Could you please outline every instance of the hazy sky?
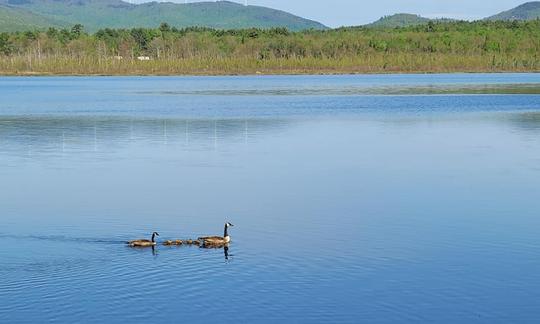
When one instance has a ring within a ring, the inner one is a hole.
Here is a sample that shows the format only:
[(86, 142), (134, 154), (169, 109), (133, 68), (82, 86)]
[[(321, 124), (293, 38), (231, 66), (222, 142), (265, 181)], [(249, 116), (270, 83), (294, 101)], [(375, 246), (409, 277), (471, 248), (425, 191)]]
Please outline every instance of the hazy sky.
[[(485, 17), (514, 7), (528, 0), (369, 0), (294, 0), (248, 0), (249, 4), (266, 6), (287, 11), (301, 16), (319, 21), (329, 26), (334, 27), (345, 25), (357, 25), (371, 22), (385, 15), (404, 12), (418, 14), (429, 17), (439, 17), (443, 16), (451, 18), (468, 19), (476, 19)], [(171, 0), (182, 4), (185, 0)], [(136, 2), (148, 2), (143, 0), (136, 0)], [(196, 0), (188, 0), (188, 2), (196, 2)], [(243, 2), (243, 0), (236, 0), (236, 2)]]

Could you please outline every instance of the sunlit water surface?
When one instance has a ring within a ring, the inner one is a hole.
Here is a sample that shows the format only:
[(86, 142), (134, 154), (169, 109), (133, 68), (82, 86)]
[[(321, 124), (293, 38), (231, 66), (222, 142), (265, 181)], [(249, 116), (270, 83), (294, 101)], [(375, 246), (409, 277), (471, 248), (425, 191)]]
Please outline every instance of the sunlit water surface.
[[(0, 78), (0, 323), (48, 322), (205, 323), (297, 322), (358, 323), (434, 322), (465, 323), (538, 323), (540, 313), (540, 75), (455, 75), (322, 76), (280, 77)], [(159, 232), (161, 240), (222, 233), (225, 220), (233, 223), (230, 250), (158, 246), (155, 250), (126, 248), (124, 241)]]

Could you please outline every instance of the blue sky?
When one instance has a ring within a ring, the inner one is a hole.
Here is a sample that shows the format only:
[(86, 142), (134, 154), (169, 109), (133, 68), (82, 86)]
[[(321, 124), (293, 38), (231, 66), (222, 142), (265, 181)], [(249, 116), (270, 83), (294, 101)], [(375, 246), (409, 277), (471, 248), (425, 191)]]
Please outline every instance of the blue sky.
[[(528, 0), (373, 0), (369, 1), (361, 0), (248, 0), (250, 4), (270, 7), (287, 11), (301, 16), (319, 21), (329, 26), (334, 27), (345, 25), (357, 25), (371, 22), (385, 15), (403, 12), (414, 13), (429, 17), (439, 17), (443, 16), (451, 18), (468, 19), (476, 19), (485, 17), (514, 7)], [(171, 0), (182, 4), (185, 0)], [(136, 2), (147, 2), (142, 0), (136, 0)], [(196, 2), (196, 0), (188, 0), (188, 2)], [(243, 0), (236, 0), (236, 2), (243, 2)]]

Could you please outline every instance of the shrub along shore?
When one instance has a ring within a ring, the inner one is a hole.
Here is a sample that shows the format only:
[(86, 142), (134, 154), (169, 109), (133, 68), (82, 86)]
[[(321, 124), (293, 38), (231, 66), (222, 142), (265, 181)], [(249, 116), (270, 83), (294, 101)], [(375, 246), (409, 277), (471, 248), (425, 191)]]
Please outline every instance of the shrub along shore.
[(314, 30), (291, 32), (282, 28), (266, 29), (218, 30), (197, 27), (181, 29), (172, 28), (165, 23), (155, 29), (104, 29), (92, 34), (85, 33), (82, 25), (76, 25), (69, 29), (54, 29), (9, 33), (0, 33), (0, 75), (223, 75), (246, 74), (308, 74), (450, 72), (540, 72), (540, 20), (526, 22), (487, 22), (444, 22), (404, 28), (379, 29), (354, 27), (320, 31)]

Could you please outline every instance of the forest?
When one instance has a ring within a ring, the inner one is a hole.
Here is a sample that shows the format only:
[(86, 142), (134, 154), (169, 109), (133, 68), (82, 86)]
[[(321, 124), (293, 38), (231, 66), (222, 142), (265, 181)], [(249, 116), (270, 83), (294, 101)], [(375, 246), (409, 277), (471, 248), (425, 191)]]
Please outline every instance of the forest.
[(166, 75), (181, 74), (204, 75), (265, 74), (295, 74), (447, 72), (483, 72), (540, 71), (540, 20), (524, 21), (482, 21), (470, 22), (458, 21), (430, 22), (424, 25), (406, 27), (384, 28), (351, 27), (326, 30), (311, 30), (292, 32), (284, 28), (223, 30), (195, 27), (178, 29), (165, 23), (154, 29), (137, 28), (131, 29), (102, 29), (94, 33), (87, 33), (80, 23), (68, 29), (50, 29), (22, 32), (0, 33), (0, 74), (7, 75), (51, 74), (68, 75)]

